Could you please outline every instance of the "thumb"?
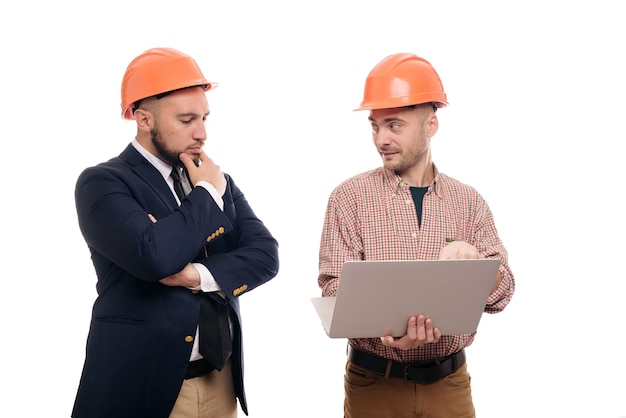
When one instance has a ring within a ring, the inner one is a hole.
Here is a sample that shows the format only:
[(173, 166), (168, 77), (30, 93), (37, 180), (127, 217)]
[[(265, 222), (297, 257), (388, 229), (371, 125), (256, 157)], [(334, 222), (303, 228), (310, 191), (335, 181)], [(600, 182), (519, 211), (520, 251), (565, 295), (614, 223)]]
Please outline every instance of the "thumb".
[(184, 153), (181, 153), (179, 156), (180, 161), (181, 161), (186, 168), (189, 168), (189, 164), (193, 164), (193, 162), (191, 158), (188, 154)]
[[(198, 167), (198, 163), (189, 155), (185, 153), (180, 153), (179, 158), (183, 164), (186, 172), (191, 176), (189, 177), (193, 177), (194, 170)], [(195, 184), (195, 180), (193, 183)]]

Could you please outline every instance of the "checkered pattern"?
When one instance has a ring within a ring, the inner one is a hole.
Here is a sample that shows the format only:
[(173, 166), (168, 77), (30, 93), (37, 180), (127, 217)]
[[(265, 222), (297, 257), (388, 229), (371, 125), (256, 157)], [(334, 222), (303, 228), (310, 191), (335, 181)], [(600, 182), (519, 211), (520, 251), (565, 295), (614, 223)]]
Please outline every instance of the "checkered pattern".
[[(421, 227), (419, 226), (414, 202), (408, 185), (395, 173), (381, 167), (355, 176), (343, 182), (332, 193), (328, 202), (321, 239), (319, 258), (320, 273), (318, 282), (324, 296), (335, 296), (343, 263), (348, 260), (437, 259), (440, 250), (446, 243), (446, 239), (462, 240), (474, 245), (484, 257), (500, 259), (502, 282), (496, 291), (489, 297), (485, 312), (494, 313), (502, 311), (509, 302), (514, 292), (514, 278), (507, 262), (507, 253), (497, 233), (492, 214), (486, 202), (475, 189), (435, 170), (436, 176), (423, 199)], [(367, 351), (401, 362), (426, 362), (446, 356), (470, 345), (475, 337), (471, 335), (443, 336), (437, 344), (429, 344), (414, 350), (404, 351), (383, 346), (379, 339), (351, 339), (351, 344)]]

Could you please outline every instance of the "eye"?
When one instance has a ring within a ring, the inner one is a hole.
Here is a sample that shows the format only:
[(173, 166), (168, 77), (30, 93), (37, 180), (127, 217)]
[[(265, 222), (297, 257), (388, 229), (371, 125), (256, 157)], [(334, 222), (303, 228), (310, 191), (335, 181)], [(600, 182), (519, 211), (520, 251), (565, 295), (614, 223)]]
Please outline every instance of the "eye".
[(392, 131), (398, 131), (401, 127), (400, 123), (396, 122), (391, 122), (389, 126)]
[(371, 126), (372, 132), (373, 134), (377, 134), (379, 130), (379, 129), (378, 125), (372, 124)]

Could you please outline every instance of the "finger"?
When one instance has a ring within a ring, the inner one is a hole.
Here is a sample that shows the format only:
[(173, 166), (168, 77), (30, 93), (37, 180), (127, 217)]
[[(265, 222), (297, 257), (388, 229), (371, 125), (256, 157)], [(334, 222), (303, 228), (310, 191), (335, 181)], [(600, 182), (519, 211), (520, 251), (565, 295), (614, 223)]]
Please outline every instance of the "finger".
[(415, 340), (417, 337), (417, 332), (416, 328), (417, 324), (417, 317), (413, 316), (409, 318), (407, 328), (406, 337), (407, 337), (411, 340)]
[(435, 327), (433, 332), (434, 334), (435, 339), (434, 342), (438, 342), (441, 337), (441, 333), (439, 329), (440, 328)]
[(150, 220), (154, 223), (158, 222), (157, 221), (155, 217), (151, 214), (149, 212), (148, 216)]
[(432, 324), (432, 320), (431, 318), (427, 318), (424, 323), (426, 340), (429, 342), (433, 342), (435, 337), (434, 336), (434, 332)]
[(179, 156), (180, 161), (181, 161), (188, 172), (192, 169), (195, 165), (192, 158), (188, 155), (185, 153), (181, 153)]
[(417, 338), (419, 341), (423, 341), (427, 339), (425, 324), (425, 319), (424, 315), (419, 315), (416, 321), (416, 332)]
[(381, 337), (381, 341), (385, 346), (390, 347), (398, 348), (402, 348), (406, 343), (405, 341), (406, 337), (398, 338), (396, 339), (395, 337), (391, 336), (384, 336), (386, 337)]
[(386, 336), (388, 337), (384, 337), (385, 339), (384, 343), (383, 344), (388, 347), (398, 348), (404, 350), (405, 350), (412, 347), (412, 342), (408, 339), (407, 335), (400, 338), (395, 339), (397, 338)]
[(198, 154), (196, 162), (196, 166), (199, 166), (206, 163), (211, 161), (211, 160), (205, 152), (203, 149), (200, 153), (201, 154)]
[(159, 282), (167, 286), (175, 286), (175, 284), (173, 284), (173, 280), (170, 275), (167, 277), (159, 280)]

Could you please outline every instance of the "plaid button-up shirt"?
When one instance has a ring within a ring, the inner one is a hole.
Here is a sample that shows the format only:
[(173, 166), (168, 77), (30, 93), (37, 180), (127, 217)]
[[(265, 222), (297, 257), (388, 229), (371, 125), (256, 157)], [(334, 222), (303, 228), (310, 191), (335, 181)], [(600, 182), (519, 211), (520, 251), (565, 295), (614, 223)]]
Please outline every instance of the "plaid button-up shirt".
[[(326, 210), (320, 246), (318, 282), (324, 296), (335, 296), (343, 262), (350, 260), (380, 260), (437, 259), (440, 250), (446, 243), (446, 238), (465, 241), (475, 246), (484, 257), (499, 259), (502, 281), (496, 290), (489, 296), (484, 312), (495, 313), (502, 311), (511, 299), (515, 288), (514, 278), (507, 261), (507, 252), (498, 236), (492, 214), (486, 202), (475, 189), (435, 170), (435, 178), (423, 198), (421, 227), (418, 223), (415, 205), (408, 185), (394, 172), (383, 168), (378, 168), (353, 177), (343, 182), (331, 193)], [(378, 338), (350, 339), (350, 345), (395, 361), (410, 363), (427, 362), (444, 357), (470, 345), (474, 338), (475, 334), (443, 335), (438, 342), (407, 351), (385, 347)]]

